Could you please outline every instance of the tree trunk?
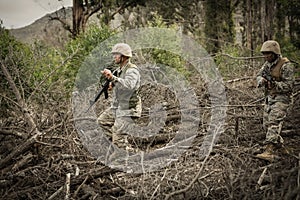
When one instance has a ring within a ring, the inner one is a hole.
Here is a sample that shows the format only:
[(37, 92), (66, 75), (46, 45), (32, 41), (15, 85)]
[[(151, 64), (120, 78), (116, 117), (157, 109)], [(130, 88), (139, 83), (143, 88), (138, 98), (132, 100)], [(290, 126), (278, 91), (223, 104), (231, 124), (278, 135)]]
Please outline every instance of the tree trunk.
[(261, 38), (262, 42), (266, 40), (265, 29), (266, 31), (266, 2), (265, 0), (261, 0)]
[(73, 0), (73, 30), (72, 34), (74, 38), (75, 37), (80, 33), (81, 27), (84, 25), (82, 24), (83, 18), (83, 11), (84, 9), (83, 4), (83, 0)]
[(252, 51), (253, 49), (252, 34), (252, 25), (253, 21), (252, 23), (253, 18), (252, 16), (253, 12), (252, 7), (252, 0), (246, 0), (246, 11), (245, 15), (246, 19), (246, 47), (250, 49), (251, 49), (251, 56), (253, 56), (252, 53), (253, 55)]
[(274, 28), (275, 12), (275, 4), (274, 0), (270, 0), (272, 1), (268, 1), (268, 5), (265, 6), (266, 12), (266, 26), (265, 37), (264, 39), (266, 40), (275, 39), (273, 38), (274, 34)]

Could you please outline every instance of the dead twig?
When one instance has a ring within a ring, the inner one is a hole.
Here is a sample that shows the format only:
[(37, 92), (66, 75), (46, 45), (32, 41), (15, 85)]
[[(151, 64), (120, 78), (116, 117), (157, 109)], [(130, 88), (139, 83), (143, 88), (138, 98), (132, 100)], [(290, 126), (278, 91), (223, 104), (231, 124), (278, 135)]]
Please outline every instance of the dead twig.
[(267, 167), (265, 167), (257, 182), (257, 186), (260, 187), (265, 177), (267, 169)]
[(52, 200), (53, 199), (59, 194), (63, 191), (64, 187), (65, 186), (61, 186), (58, 190), (49, 197), (48, 200)]
[(264, 58), (264, 56), (260, 56), (246, 57), (235, 57), (228, 54), (223, 53), (219, 53), (221, 54), (217, 54), (219, 55), (228, 57), (232, 59), (241, 60), (246, 60), (257, 59)]
[(17, 147), (7, 156), (5, 158), (0, 160), (0, 169), (4, 168), (9, 162), (21, 154), (25, 152), (31, 147), (32, 147), (34, 143), (36, 143), (38, 137), (42, 135), (42, 133), (41, 132), (37, 132), (36, 134), (31, 137), (26, 141)]
[(226, 81), (226, 83), (232, 83), (245, 80), (250, 80), (254, 78), (252, 77), (240, 77), (242, 78), (238, 78)]
[(65, 200), (69, 200), (70, 194), (70, 187), (71, 177), (71, 173), (67, 173), (66, 176), (66, 180), (65, 187), (66, 189)]
[(75, 199), (77, 196), (80, 190), (86, 182), (87, 181), (89, 176), (87, 175), (83, 182), (81, 183), (74, 193), (73, 198)]
[(24, 138), (25, 139), (26, 138), (24, 133), (19, 132), (14, 130), (9, 130), (1, 129), (0, 132), (0, 134), (5, 135), (12, 135), (20, 138)]
[(23, 166), (30, 162), (34, 156), (33, 157), (32, 153), (30, 153), (28, 154), (21, 159), (21, 160), (14, 164), (14, 165), (11, 170), (14, 171), (18, 170), (19, 169)]
[(0, 169), (1, 169), (7, 165), (11, 160), (15, 158), (19, 155), (23, 153), (28, 149), (36, 142), (38, 137), (42, 135), (42, 133), (38, 130), (35, 122), (29, 109), (21, 95), (19, 90), (18, 89), (5, 64), (2, 60), (1, 62), (1, 67), (2, 71), (15, 95), (18, 103), (20, 105), (24, 115), (27, 123), (28, 123), (30, 130), (34, 132), (35, 134), (22, 144), (13, 150), (10, 154), (0, 161)]

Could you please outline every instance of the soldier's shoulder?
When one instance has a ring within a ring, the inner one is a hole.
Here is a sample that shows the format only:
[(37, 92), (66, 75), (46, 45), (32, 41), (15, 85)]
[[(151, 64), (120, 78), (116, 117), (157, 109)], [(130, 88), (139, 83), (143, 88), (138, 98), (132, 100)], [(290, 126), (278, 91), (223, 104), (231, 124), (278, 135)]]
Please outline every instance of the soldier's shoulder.
[(290, 61), (288, 61), (284, 63), (282, 67), (282, 70), (293, 70), (294, 66), (294, 63)]
[(137, 65), (133, 64), (134, 63), (129, 63), (129, 68), (136, 68), (137, 69), (138, 68)]

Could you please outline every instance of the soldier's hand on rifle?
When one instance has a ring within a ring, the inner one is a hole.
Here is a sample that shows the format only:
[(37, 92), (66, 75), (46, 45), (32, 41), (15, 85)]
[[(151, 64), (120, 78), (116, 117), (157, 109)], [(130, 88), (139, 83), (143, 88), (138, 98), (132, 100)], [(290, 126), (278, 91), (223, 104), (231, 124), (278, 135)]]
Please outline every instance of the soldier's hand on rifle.
[(100, 72), (108, 79), (110, 80), (114, 77), (113, 76), (112, 72), (108, 69), (104, 69), (104, 70)]
[(112, 90), (113, 86), (113, 83), (110, 82), (109, 85), (108, 90)]
[(269, 82), (266, 78), (262, 77), (263, 86), (264, 84), (265, 86), (269, 85)]
[(258, 87), (260, 87), (264, 86), (269, 89), (272, 89), (274, 85), (273, 84), (272, 82), (267, 80), (266, 78), (262, 77), (261, 77), (260, 81), (258, 83)]
[(261, 87), (266, 85), (268, 81), (263, 77), (260, 77), (259, 81), (258, 82), (258, 87)]
[(274, 86), (273, 82), (267, 81), (268, 82), (267, 85), (268, 89), (272, 89)]

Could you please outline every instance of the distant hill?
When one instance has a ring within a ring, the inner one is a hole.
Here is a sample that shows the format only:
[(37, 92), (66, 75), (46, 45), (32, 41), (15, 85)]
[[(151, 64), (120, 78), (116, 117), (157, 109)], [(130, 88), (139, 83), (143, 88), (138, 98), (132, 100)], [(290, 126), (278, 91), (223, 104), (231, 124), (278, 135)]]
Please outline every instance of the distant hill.
[(21, 28), (14, 29), (10, 29), (11, 34), (17, 39), (22, 42), (31, 44), (36, 41), (40, 41), (47, 45), (57, 47), (61, 47), (70, 37), (70, 33), (64, 29), (62, 25), (59, 21), (50, 19), (50, 16), (54, 17), (57, 16), (64, 17), (67, 22), (71, 25), (72, 17), (72, 8), (70, 7), (68, 8), (63, 8), (53, 13), (48, 14), (29, 25)]

